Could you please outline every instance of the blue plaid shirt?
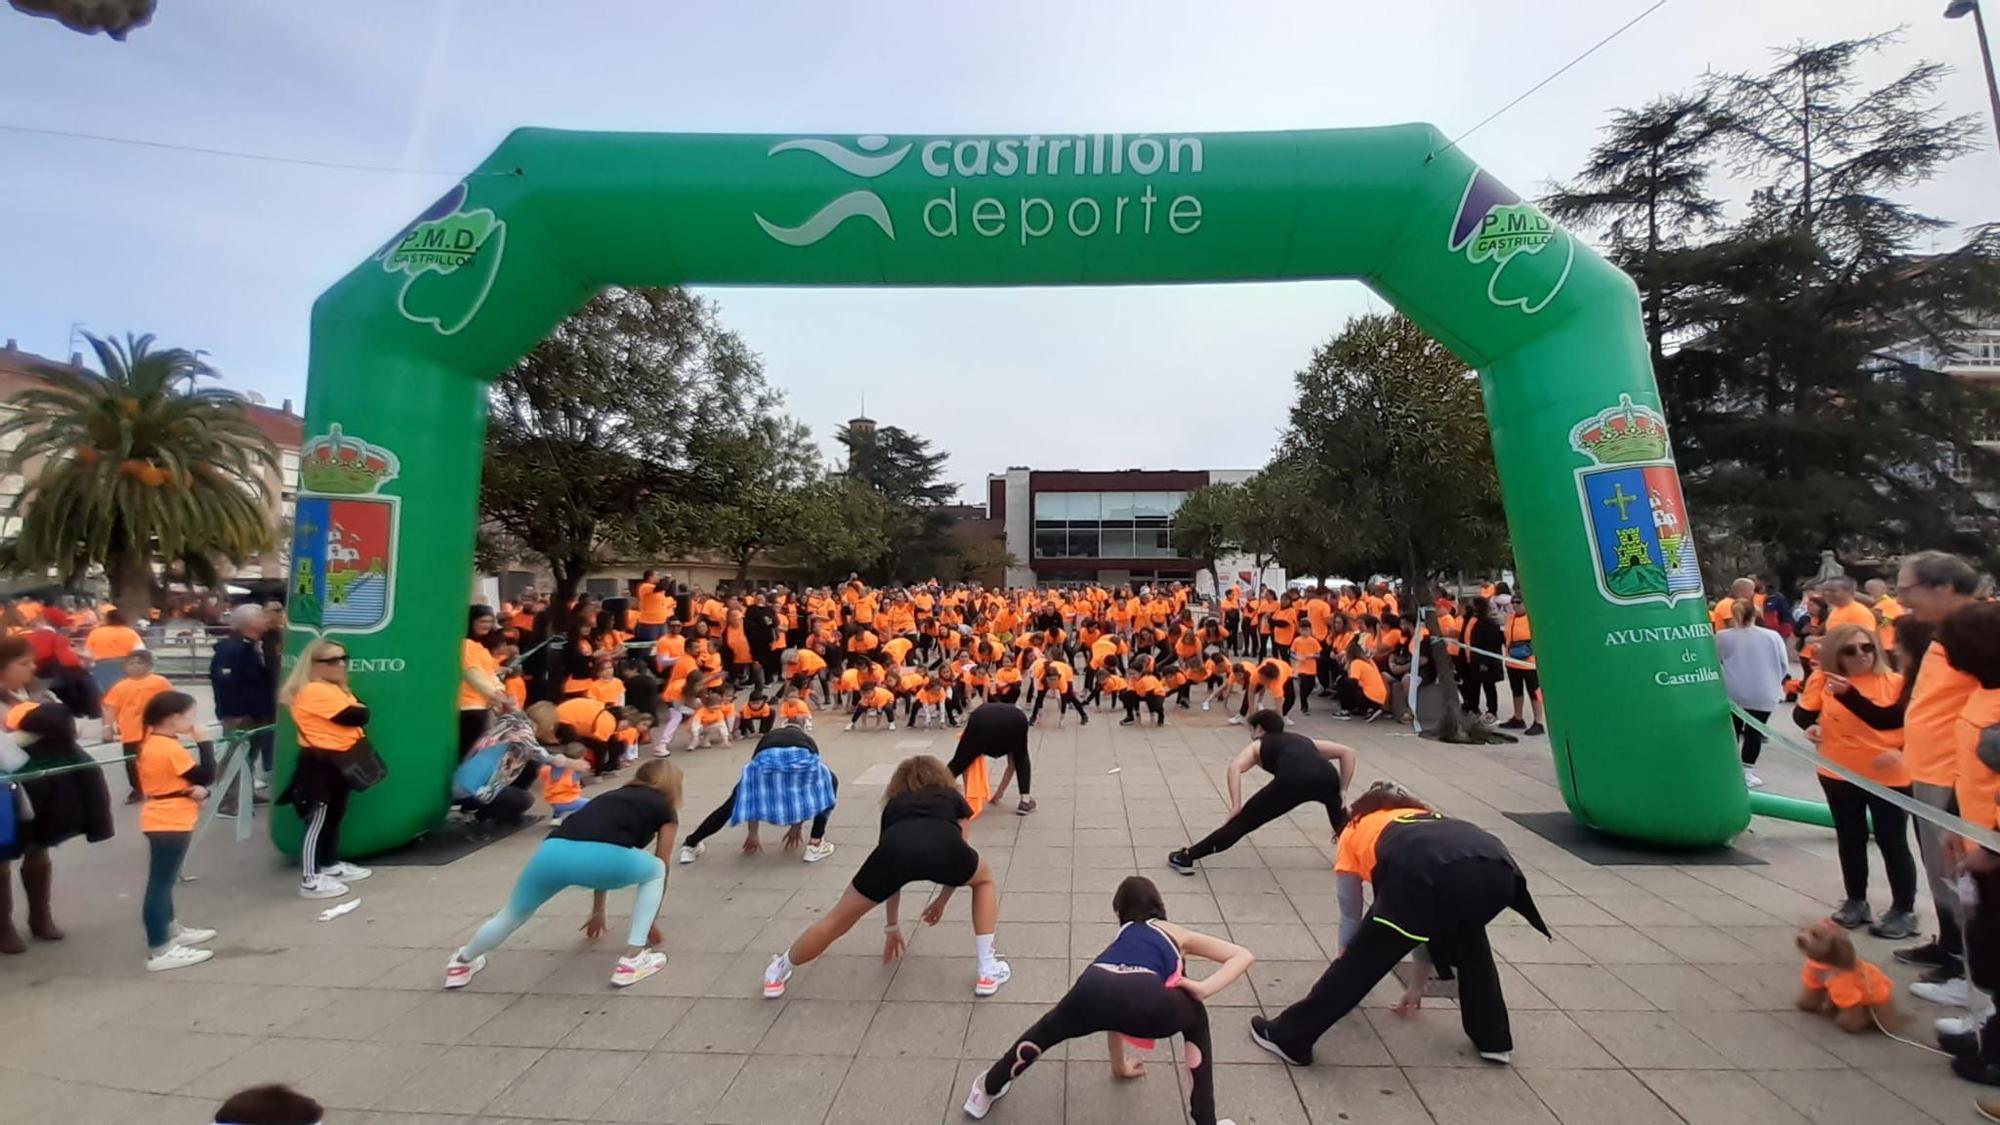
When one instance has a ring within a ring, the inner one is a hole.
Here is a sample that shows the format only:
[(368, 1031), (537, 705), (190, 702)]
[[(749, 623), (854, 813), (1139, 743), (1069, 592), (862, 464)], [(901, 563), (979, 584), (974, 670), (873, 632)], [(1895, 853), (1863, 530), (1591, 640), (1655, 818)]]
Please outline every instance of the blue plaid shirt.
[(832, 773), (815, 753), (804, 747), (780, 746), (758, 751), (743, 768), (729, 824), (733, 825), (754, 822), (789, 825), (805, 822), (832, 808), (835, 802)]

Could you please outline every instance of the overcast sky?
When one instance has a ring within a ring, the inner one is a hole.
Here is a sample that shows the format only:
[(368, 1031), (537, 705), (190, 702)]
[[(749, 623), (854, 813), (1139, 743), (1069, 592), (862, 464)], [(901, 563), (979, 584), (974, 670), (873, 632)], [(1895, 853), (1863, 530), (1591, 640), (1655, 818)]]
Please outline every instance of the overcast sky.
[[(416, 174), (302, 166), (0, 131), (0, 332), (45, 355), (66, 353), (73, 323), (99, 333), (154, 332), (169, 344), (206, 349), (232, 387), (303, 401), (310, 301), (520, 124), (589, 129), (842, 134), (1253, 130), (1431, 121), (1455, 136), (1651, 4), (1651, 0), (1449, 0), (1396, 4), (1335, 0), (1091, 3), (743, 3), (349, 0), (336, 4), (162, 0), (157, 18), (122, 45), (0, 10), (0, 124), (420, 171)], [(976, 498), (987, 473), (1005, 468), (1251, 468), (1265, 461), (1286, 417), (1294, 370), (1352, 313), (1385, 306), (1355, 283), (1077, 290), (715, 290), (725, 321), (763, 355), (768, 376), (822, 442), (865, 401), (872, 417), (920, 432), (951, 453), (950, 476)], [(1465, 142), (1472, 157), (1525, 194), (1574, 172), (1610, 111), (1690, 84), (1706, 69), (1758, 68), (1773, 44), (1865, 34), (1905, 22), (1907, 36), (1876, 74), (1928, 56), (1956, 67), (1942, 99), (1955, 112), (1980, 113), (1986, 146), (1912, 199), (1959, 224), (2000, 219), (2000, 182), (1971, 22), (1940, 19), (1941, 0), (1670, 0), (1660, 11)]]

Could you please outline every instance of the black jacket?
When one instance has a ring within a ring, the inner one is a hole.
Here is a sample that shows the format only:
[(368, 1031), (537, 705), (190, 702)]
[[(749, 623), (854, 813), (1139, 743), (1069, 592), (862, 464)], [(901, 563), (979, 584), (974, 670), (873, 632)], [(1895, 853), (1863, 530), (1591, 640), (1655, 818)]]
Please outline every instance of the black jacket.
[(266, 662), (263, 646), (235, 631), (216, 643), (209, 670), (217, 717), (223, 719), (242, 718), (262, 723), (274, 720), (276, 713), (276, 671)]

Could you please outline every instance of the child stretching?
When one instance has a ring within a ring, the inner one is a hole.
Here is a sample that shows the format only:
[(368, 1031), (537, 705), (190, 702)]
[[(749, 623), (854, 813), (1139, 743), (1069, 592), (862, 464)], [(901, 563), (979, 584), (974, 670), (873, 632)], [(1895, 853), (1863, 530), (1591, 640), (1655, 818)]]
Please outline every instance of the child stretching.
[(878, 683), (856, 693), (856, 701), (845, 729), (851, 731), (868, 715), (877, 716), (886, 726), (887, 731), (896, 730), (894, 715), (895, 697), (887, 688)]
[[(195, 700), (183, 692), (163, 691), (146, 702), (137, 730), (137, 777), (146, 802), (140, 813), (140, 829), (147, 839), (150, 858), (142, 914), (149, 954), (145, 969), (152, 973), (200, 964), (213, 956), (213, 951), (194, 947), (214, 939), (216, 931), (182, 926), (176, 919), (172, 896), (214, 771), (213, 745), (201, 737), (195, 721)], [(199, 756), (190, 753), (181, 739), (196, 739)]]
[(813, 727), (811, 707), (796, 686), (789, 686), (784, 689), (779, 708), (779, 718), (782, 725), (794, 726), (810, 733)]
[(148, 702), (159, 694), (173, 689), (166, 677), (154, 673), (154, 653), (140, 647), (124, 658), (124, 677), (106, 691), (101, 703), (108, 739), (121, 742), (129, 788), (127, 804), (137, 803), (143, 799), (136, 758), (144, 733), (143, 715)]
[(690, 749), (706, 746), (726, 746), (730, 744), (731, 734), (729, 723), (729, 711), (724, 708), (720, 694), (714, 691), (703, 694), (701, 707), (696, 711), (691, 724), (691, 734)]

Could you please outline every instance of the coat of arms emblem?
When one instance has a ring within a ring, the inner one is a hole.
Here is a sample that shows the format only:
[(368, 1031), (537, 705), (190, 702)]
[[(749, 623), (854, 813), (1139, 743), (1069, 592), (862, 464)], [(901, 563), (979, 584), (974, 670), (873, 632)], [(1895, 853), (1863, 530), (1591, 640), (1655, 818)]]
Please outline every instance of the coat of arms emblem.
[(1700, 598), (1703, 587), (1692, 534), (1664, 419), (1659, 412), (1621, 395), (1619, 404), (1577, 424), (1570, 433), (1571, 448), (1592, 463), (1576, 470), (1579, 496), (1591, 544), (1596, 581), (1603, 597), (1614, 604), (1631, 605), (1655, 602), (1671, 605), (1683, 598)]

